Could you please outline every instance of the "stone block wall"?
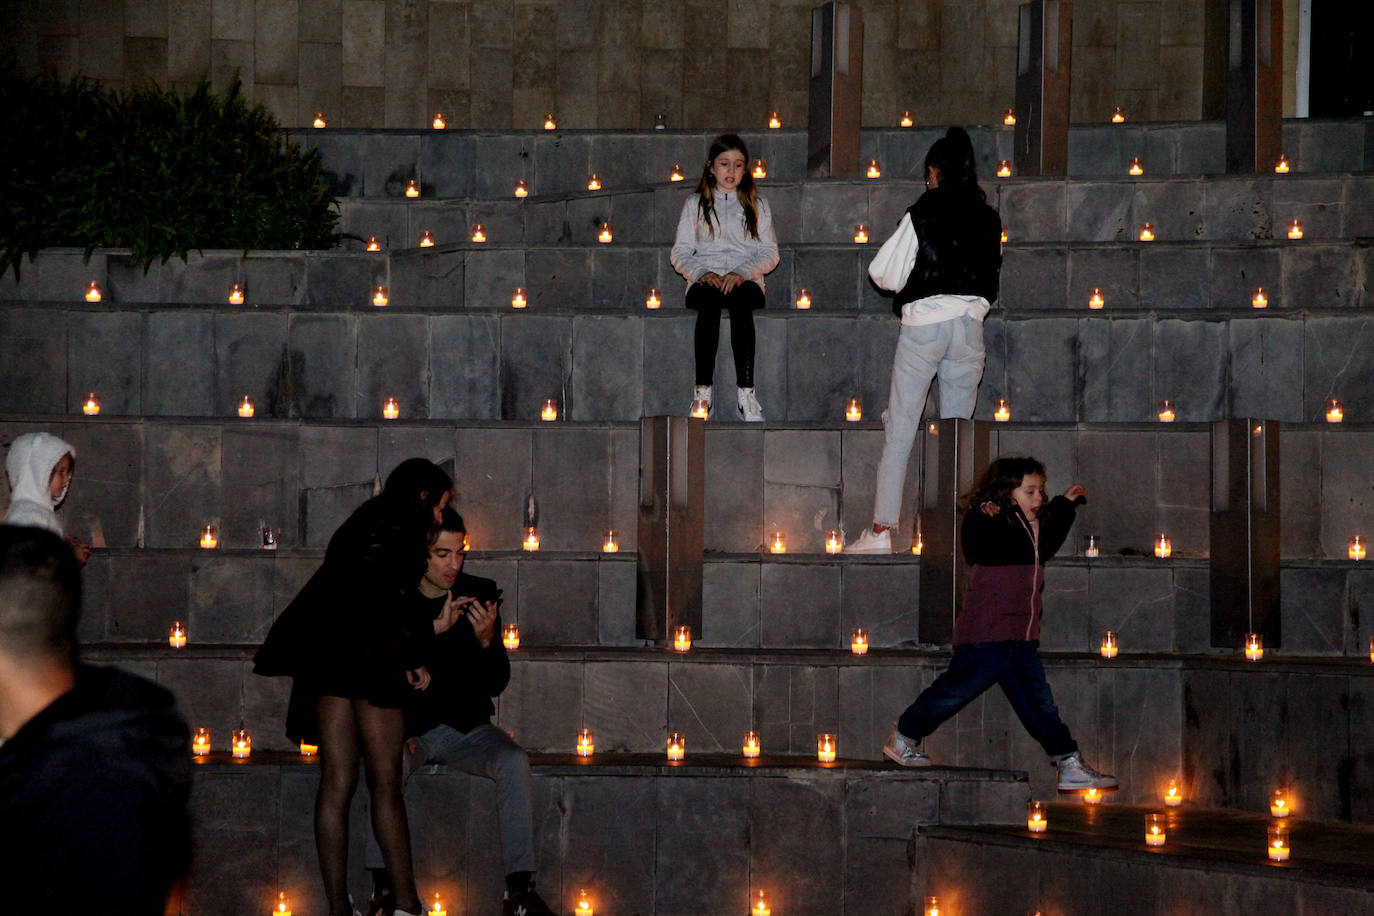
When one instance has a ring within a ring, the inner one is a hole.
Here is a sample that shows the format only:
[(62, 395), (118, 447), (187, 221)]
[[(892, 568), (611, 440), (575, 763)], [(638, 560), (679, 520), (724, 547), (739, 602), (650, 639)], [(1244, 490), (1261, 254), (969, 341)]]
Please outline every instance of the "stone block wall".
[[(451, 126), (497, 130), (538, 128), (550, 111), (568, 128), (650, 128), (661, 113), (670, 127), (708, 128), (761, 125), (773, 109), (792, 127), (806, 124), (811, 3), (771, 0), (677, 4), (643, 0), (600, 3), (589, 0), (169, 0), (47, 0), (6, 6), (0, 48), (13, 53), (22, 73), (52, 71), (65, 78), (80, 73), (119, 88), (148, 81), (185, 86), (205, 76), (221, 89), (238, 73), (250, 98), (262, 102), (286, 125), (307, 125), (319, 110), (336, 126), (420, 128), (441, 110)], [(997, 123), (1014, 98), (1017, 0), (860, 0), (865, 22), (863, 124), (893, 124), (906, 109), (921, 123)], [(1122, 105), (1135, 120), (1197, 119), (1202, 115), (1203, 4), (1180, 0), (1107, 0), (1074, 4), (1072, 118), (1098, 122)]]

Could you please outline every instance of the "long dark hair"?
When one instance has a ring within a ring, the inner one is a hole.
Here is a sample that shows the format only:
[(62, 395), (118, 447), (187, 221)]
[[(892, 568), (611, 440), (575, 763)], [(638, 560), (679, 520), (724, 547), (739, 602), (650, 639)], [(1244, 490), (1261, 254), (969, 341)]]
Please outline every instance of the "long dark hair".
[(949, 128), (945, 136), (937, 140), (931, 147), (924, 160), (924, 168), (927, 174), (933, 169), (939, 173), (941, 185), (949, 184), (970, 189), (986, 202), (987, 194), (978, 184), (975, 155), (970, 137), (963, 128), (955, 126)]
[(986, 502), (1005, 504), (1010, 501), (1011, 493), (1020, 486), (1025, 476), (1032, 475), (1046, 476), (1046, 466), (1032, 456), (998, 458), (991, 463), (971, 489), (965, 492), (958, 501), (961, 511), (967, 511)]
[(696, 187), (698, 198), (698, 219), (706, 224), (713, 237), (719, 223), (715, 213), (714, 198), (716, 182), (712, 169), (715, 158), (728, 151), (737, 151), (743, 155), (745, 162), (744, 174), (736, 191), (744, 211), (746, 229), (753, 238), (758, 239), (757, 192), (751, 170), (748, 149), (741, 137), (734, 134), (724, 134), (717, 137), (710, 146), (701, 177)]

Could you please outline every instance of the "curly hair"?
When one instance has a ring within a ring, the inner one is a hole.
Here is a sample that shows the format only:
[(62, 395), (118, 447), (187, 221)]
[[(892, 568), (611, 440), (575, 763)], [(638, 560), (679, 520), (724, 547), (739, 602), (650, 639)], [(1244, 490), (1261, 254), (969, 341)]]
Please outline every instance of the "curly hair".
[(985, 502), (1006, 503), (1010, 498), (1011, 493), (1021, 485), (1024, 477), (1031, 474), (1046, 477), (1046, 466), (1037, 459), (1027, 456), (998, 458), (991, 463), (971, 489), (965, 492), (959, 500), (960, 511), (966, 511)]

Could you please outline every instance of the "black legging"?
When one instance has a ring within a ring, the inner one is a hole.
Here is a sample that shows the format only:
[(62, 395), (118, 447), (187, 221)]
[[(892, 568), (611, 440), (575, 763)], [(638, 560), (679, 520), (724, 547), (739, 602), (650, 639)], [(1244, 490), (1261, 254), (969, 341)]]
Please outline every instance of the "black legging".
[(699, 282), (692, 285), (686, 294), (686, 305), (697, 312), (694, 337), (696, 385), (707, 386), (712, 384), (716, 354), (719, 344), (721, 311), (728, 311), (730, 318), (730, 339), (736, 369), (737, 385), (742, 388), (752, 388), (754, 384), (755, 333), (752, 312), (764, 305), (764, 295), (758, 284), (752, 281), (740, 282), (728, 295), (711, 285)]

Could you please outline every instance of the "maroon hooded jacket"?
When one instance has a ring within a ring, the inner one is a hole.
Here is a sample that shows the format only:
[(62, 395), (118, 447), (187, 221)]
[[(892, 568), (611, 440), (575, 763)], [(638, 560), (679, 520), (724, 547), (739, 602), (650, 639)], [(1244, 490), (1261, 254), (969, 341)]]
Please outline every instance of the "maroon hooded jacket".
[(1014, 503), (989, 517), (978, 504), (965, 514), (961, 528), (961, 545), (971, 569), (962, 610), (955, 622), (954, 645), (1010, 641), (1038, 641), (1043, 610), (1044, 562), (1054, 556), (1065, 540), (1076, 516), (1076, 503), (1057, 495), (1042, 508), (1038, 517), (1038, 533)]

